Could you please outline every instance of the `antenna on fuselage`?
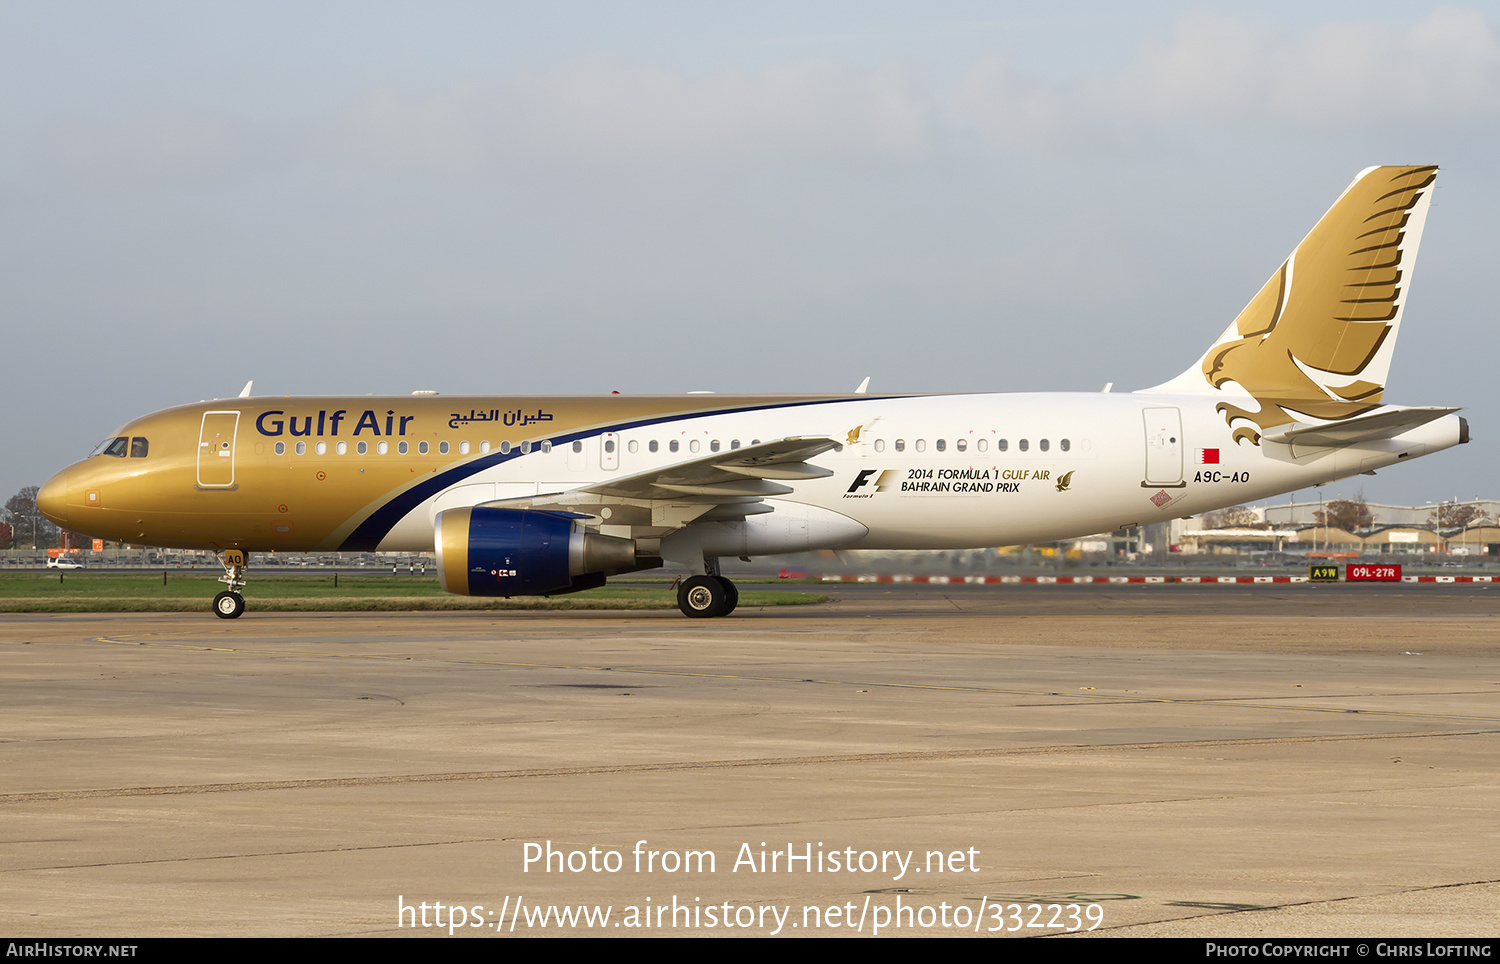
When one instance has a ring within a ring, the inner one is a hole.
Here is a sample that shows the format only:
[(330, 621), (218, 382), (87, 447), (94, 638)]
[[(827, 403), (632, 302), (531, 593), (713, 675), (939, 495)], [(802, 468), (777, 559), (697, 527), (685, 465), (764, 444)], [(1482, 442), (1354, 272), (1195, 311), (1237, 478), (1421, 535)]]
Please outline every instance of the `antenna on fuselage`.
[(246, 398), (250, 397), (253, 381), (253, 379), (248, 381), (237, 397), (242, 398)]
[(866, 394), (870, 381), (870, 376), (866, 376), (854, 392), (856, 394)]

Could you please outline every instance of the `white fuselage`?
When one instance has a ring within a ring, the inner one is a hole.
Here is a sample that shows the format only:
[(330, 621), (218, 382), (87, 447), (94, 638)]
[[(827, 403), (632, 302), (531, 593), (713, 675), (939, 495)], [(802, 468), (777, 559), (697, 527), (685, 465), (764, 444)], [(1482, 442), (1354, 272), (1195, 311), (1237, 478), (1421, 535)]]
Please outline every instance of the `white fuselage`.
[(1236, 443), (1212, 399), (1196, 395), (1037, 394), (880, 397), (673, 419), (643, 427), (564, 441), (477, 472), (407, 513), (379, 543), (382, 550), (427, 550), (433, 547), (433, 517), (444, 509), (560, 492), (778, 438), (825, 437), (846, 442), (812, 461), (834, 473), (827, 478), (789, 483), (794, 491), (765, 501), (773, 511), (733, 521), (694, 523), (706, 555), (750, 555), (824, 548), (917, 549), (981, 547), (1057, 540), (1170, 519), (1253, 501), (1375, 469), (1460, 443), (1459, 418), (1450, 415), (1391, 439), (1300, 452), (1278, 442)]

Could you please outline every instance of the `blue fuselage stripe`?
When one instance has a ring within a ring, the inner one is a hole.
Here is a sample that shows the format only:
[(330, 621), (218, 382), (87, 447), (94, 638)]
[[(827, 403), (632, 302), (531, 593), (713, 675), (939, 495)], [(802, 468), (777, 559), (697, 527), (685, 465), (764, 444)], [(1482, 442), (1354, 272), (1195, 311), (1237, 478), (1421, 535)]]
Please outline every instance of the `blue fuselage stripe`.
[[(517, 447), (506, 453), (495, 452), (445, 470), (399, 493), (368, 516), (339, 546), (340, 551), (373, 551), (399, 521), (424, 502), (452, 486), (487, 469), (525, 456)], [(553, 444), (564, 444), (610, 432), (614, 433), (683, 420), (827, 404), (888, 399), (893, 396), (854, 396), (778, 403), (713, 410), (694, 410), (635, 420), (569, 433), (545, 437)]]

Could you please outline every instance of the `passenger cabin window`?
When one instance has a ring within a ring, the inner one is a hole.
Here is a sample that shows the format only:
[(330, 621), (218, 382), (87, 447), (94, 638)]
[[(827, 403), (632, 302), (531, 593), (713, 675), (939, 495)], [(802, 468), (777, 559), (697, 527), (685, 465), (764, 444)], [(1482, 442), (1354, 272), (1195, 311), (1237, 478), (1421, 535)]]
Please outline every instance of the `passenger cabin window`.
[(466, 440), (460, 442), (459, 447), (459, 454), (466, 455), (470, 453), (470, 443)]
[[(403, 440), (403, 441), (398, 442), (397, 450), (399, 455), (404, 455), (408, 454), (409, 450), (408, 442)], [(299, 454), (300, 452), (300, 447), (302, 443), (298, 443), (299, 447)]]
[(1039, 441), (1039, 449), (1044, 452), (1048, 451), (1050, 446), (1049, 440), (1044, 438)]
[(357, 454), (364, 455), (368, 453), (368, 442), (361, 440), (356, 445)]
[(449, 443), (446, 439), (439, 442), (438, 450), (440, 454), (445, 455), (449, 453)]
[(978, 452), (987, 452), (988, 441), (983, 438), (977, 439), (976, 446)]
[(936, 451), (941, 452), (945, 451), (946, 446), (946, 442), (942, 439), (935, 440), (935, 445)]
[(659, 444), (657, 440), (651, 440), (648, 444), (648, 451), (652, 453), (658, 452)]
[(679, 440), (671, 440), (669, 443), (669, 450), (674, 453), (679, 451)]
[(1066, 452), (1070, 451), (1071, 445), (1070, 440), (1066, 438), (1060, 440), (1060, 447), (1061, 451)]
[(905, 441), (902, 439), (896, 439), (894, 443), (895, 452), (904, 452), (905, 448)]
[(323, 441), (316, 442), (315, 451), (316, 455), (325, 455), (327, 451), (327, 443)]
[(388, 454), (389, 448), (387, 441), (382, 440), (376, 445), (377, 454), (382, 455)]
[(967, 441), (964, 439), (957, 439), (955, 442), (955, 447), (958, 452), (965, 452), (967, 447)]
[(285, 442), (277, 441), (274, 446), (274, 451), (276, 455), (284, 455), (286, 450)]
[(877, 439), (874, 444), (874, 448), (877, 453), (883, 452), (885, 448), (885, 441), (882, 439)]
[(581, 440), (574, 440), (571, 447), (574, 453), (581, 453), (583, 450), (583, 445)]
[(343, 441), (336, 442), (336, 453), (339, 455), (343, 455), (347, 453), (347, 442)]
[(1008, 450), (1008, 440), (1002, 438), (997, 441), (997, 451), (1004, 452)]
[[(418, 453), (424, 455), (428, 454), (429, 450), (429, 444), (426, 440), (419, 442), (418, 449)], [(320, 447), (323, 443), (319, 443)]]
[(639, 444), (637, 440), (630, 440), (627, 445), (628, 451), (633, 454), (638, 452), (639, 448)]
[(1028, 450), (1029, 446), (1029, 441), (1023, 438), (1019, 440), (1018, 447), (1020, 451), (1024, 452)]
[(295, 453), (298, 455), (302, 455), (306, 454), (306, 441), (299, 441), (295, 443)]

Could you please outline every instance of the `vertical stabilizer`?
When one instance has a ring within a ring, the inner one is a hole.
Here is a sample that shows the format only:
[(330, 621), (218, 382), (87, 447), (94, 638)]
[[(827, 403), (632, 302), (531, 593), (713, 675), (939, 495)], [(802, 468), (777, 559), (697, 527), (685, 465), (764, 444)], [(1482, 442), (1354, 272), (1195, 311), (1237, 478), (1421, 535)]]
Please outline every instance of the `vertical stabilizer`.
[(1352, 183), (1195, 366), (1174, 379), (1144, 392), (1225, 396), (1217, 407), (1234, 431), (1234, 439), (1256, 443), (1272, 427), (1298, 421), (1335, 421), (1354, 417), (1380, 405), (1436, 173), (1436, 165), (1367, 168)]

